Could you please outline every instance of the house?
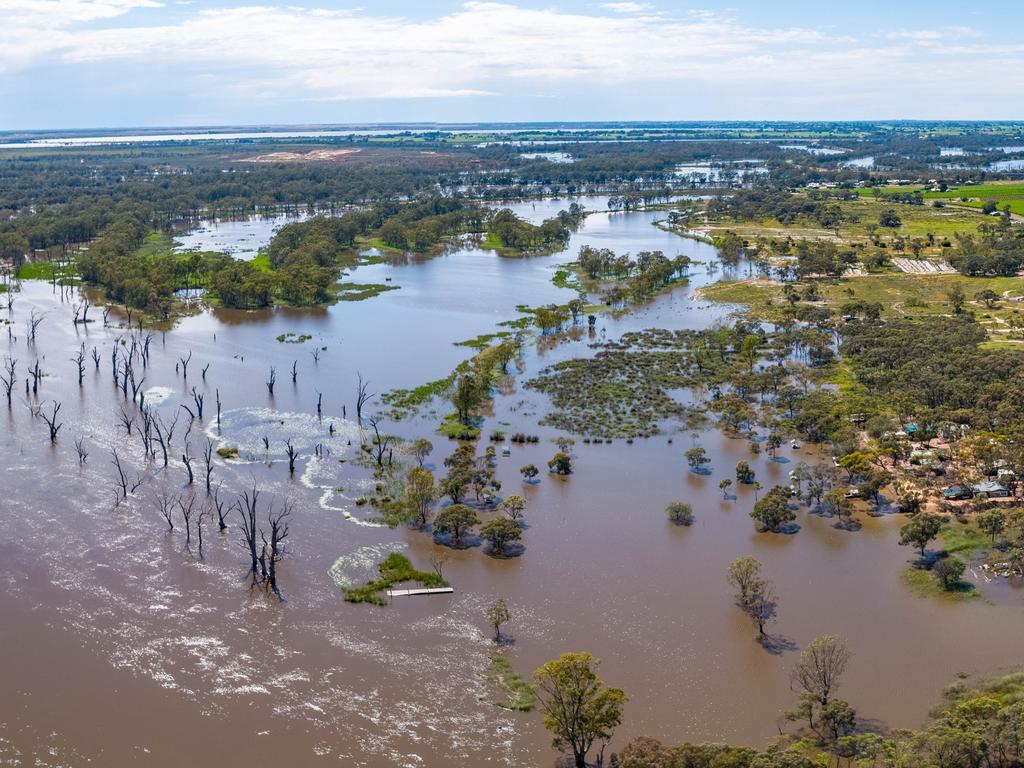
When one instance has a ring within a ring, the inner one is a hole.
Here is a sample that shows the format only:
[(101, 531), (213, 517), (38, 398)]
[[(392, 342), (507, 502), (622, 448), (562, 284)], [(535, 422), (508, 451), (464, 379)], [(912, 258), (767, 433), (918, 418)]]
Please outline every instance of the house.
[(943, 498), (947, 500), (964, 500), (973, 498), (973, 493), (971, 489), (963, 485), (958, 484), (954, 484), (942, 490)]
[(985, 494), (991, 498), (1002, 498), (1010, 495), (1006, 486), (999, 482), (993, 481), (986, 481), (972, 486), (972, 489), (975, 494)]

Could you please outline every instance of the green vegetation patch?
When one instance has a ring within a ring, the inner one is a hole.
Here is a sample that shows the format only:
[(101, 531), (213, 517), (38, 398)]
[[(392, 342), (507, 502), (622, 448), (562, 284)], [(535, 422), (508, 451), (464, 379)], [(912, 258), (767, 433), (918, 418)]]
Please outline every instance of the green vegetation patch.
[(980, 593), (970, 584), (962, 581), (948, 588), (944, 588), (935, 574), (931, 570), (910, 566), (903, 572), (903, 581), (915, 594), (921, 597), (935, 598), (956, 601), (970, 600), (980, 597)]
[(513, 668), (505, 653), (495, 648), (491, 654), (487, 674), (487, 681), (503, 691), (506, 697), (505, 701), (497, 702), (497, 706), (510, 710), (524, 712), (531, 711), (536, 703), (536, 698), (532, 688)]
[(386, 598), (381, 594), (395, 585), (406, 582), (414, 582), (428, 588), (449, 586), (437, 573), (416, 570), (409, 559), (401, 553), (392, 552), (377, 567), (381, 578), (371, 580), (362, 586), (344, 589), (344, 598), (347, 602), (358, 603), (368, 603), (380, 606), (387, 605)]
[(372, 283), (368, 284), (352, 283), (339, 283), (337, 289), (337, 296), (340, 301), (360, 301), (374, 297), (388, 291), (399, 289), (400, 286)]

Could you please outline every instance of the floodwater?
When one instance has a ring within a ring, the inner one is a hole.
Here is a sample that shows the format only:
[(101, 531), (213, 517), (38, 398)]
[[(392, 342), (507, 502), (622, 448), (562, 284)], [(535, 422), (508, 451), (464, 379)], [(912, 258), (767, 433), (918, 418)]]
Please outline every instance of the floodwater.
[(238, 260), (250, 261), (258, 255), (260, 249), (269, 243), (275, 233), (284, 225), (303, 221), (310, 217), (305, 211), (294, 214), (280, 214), (272, 216), (254, 216), (209, 220), (204, 221), (197, 227), (186, 232), (174, 235), (175, 249), (179, 251), (210, 251), (228, 253)]
[[(1006, 583), (980, 585), (985, 599), (953, 604), (915, 597), (900, 580), (911, 554), (896, 544), (899, 517), (867, 518), (860, 532), (837, 531), (830, 521), (801, 513), (796, 535), (760, 535), (749, 518), (752, 490), (724, 501), (717, 485), (741, 457), (750, 460), (764, 486), (783, 481), (797, 459), (816, 460), (814, 449), (784, 450), (778, 461), (749, 455), (744, 441), (680, 430), (631, 444), (575, 445), (575, 474), (524, 485), (517, 468), (549, 459), (555, 432), (535, 425), (548, 406), (543, 395), (519, 385), (554, 360), (592, 353), (587, 343), (645, 327), (704, 328), (729, 312), (693, 299), (693, 291), (713, 278), (698, 264), (691, 282), (618, 319), (602, 316), (593, 332), (527, 349), (515, 385), (501, 393), (484, 427), (539, 434), (542, 440), (497, 461), (504, 492), (527, 498), (525, 552), (506, 561), (489, 558), (479, 546), (452, 552), (444, 574), (457, 590), (452, 595), (398, 599), (387, 608), (344, 603), (340, 586), (364, 581), (388, 551), (403, 550), (419, 568), (428, 569), (433, 542), (421, 531), (375, 527), (355, 500), (372, 492), (370, 473), (356, 461), (359, 428), (352, 421), (358, 372), (376, 393), (441, 377), (472, 352), (451, 343), (493, 330), (520, 305), (564, 300), (572, 294), (550, 284), (554, 270), (585, 243), (630, 252), (655, 248), (709, 262), (714, 249), (651, 226), (660, 213), (593, 213), (562, 255), (507, 260), (470, 245), (436, 258), (358, 268), (351, 279), (401, 286), (372, 299), (313, 311), (203, 312), (156, 336), (143, 389), (167, 422), (179, 413), (174, 455), (183, 452), (192, 387), (205, 396), (205, 420), (188, 433), (196, 455), (206, 435), (240, 450), (238, 462), (217, 461), (213, 479), (231, 496), (258, 482), (267, 501), (294, 503), (288, 552), (279, 569), (284, 602), (249, 588), (240, 534), (206, 525), (204, 558), (178, 525), (169, 533), (153, 502), (158, 491), (187, 492), (181, 459), (164, 468), (143, 463), (138, 435), (127, 436), (118, 416), (124, 401), (111, 382), (109, 351), (124, 330), (96, 323), (74, 328), (68, 303), (44, 283), (26, 283), (16, 301), (3, 355), (18, 358), (20, 380), (37, 357), (44, 371), (39, 400), (62, 402), (63, 430), (51, 446), (45, 424), (27, 409), (22, 385), (0, 431), (2, 557), (0, 760), (50, 765), (209, 765), (285, 759), (300, 765), (549, 765), (555, 756), (537, 713), (508, 713), (484, 677), (491, 648), (483, 608), (500, 595), (511, 605), (509, 660), (524, 675), (565, 650), (588, 650), (602, 660), (602, 675), (631, 696), (615, 744), (633, 736), (764, 744), (793, 700), (786, 678), (798, 648), (825, 631), (847, 636), (855, 655), (840, 691), (863, 715), (896, 726), (916, 725), (957, 672), (992, 673), (1023, 662), (1019, 595)], [(779, 594), (778, 654), (765, 652), (733, 602), (723, 574), (731, 559), (748, 553), (761, 559)], [(111, 449), (146, 482), (115, 508)], [(692, 529), (669, 526), (663, 507), (677, 497), (693, 503), (697, 519)], [(436, 412), (388, 427), (405, 436), (425, 434), (450, 407), (438, 403)], [(712, 459), (710, 476), (689, 474), (682, 454), (697, 439)], [(89, 360), (81, 389), (71, 358), (82, 342), (103, 354), (98, 370)], [(516, 204), (521, 214), (545, 218), (569, 201)], [(32, 309), (47, 312), (35, 345), (27, 343), (25, 323)], [(283, 441), (291, 438), (301, 454), (294, 479), (289, 479)], [(454, 446), (437, 437), (429, 463), (438, 467)], [(216, 389), (223, 402), (222, 436), (212, 419)], [(288, 331), (314, 337), (301, 344), (276, 341)], [(273, 398), (264, 383), (272, 365), (279, 374)], [(73, 445), (78, 437), (90, 454), (80, 466)], [(318, 391), (323, 393), (323, 421), (314, 417)], [(178, 360), (193, 352), (186, 381)], [(327, 347), (314, 363), (313, 346)]]

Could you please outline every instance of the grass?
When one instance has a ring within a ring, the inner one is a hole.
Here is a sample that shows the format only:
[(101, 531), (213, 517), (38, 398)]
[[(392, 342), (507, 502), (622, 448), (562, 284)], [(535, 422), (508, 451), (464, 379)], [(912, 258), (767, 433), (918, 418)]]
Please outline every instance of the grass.
[(494, 650), (491, 654), (491, 658), (487, 673), (487, 680), (505, 693), (506, 698), (504, 702), (498, 702), (497, 706), (510, 710), (524, 712), (531, 711), (536, 703), (536, 698), (532, 688), (514, 669), (504, 653), (500, 650)]
[(57, 265), (49, 261), (42, 261), (38, 262), (24, 262), (17, 270), (16, 279), (33, 280), (41, 280), (52, 281), (55, 277), (66, 280), (75, 280), (78, 275), (74, 262), (69, 262), (63, 270), (58, 270)]
[(558, 269), (553, 277), (552, 282), (556, 287), (572, 290), (579, 292), (583, 292), (583, 287), (579, 280), (573, 272), (567, 269)]
[(458, 371), (454, 371), (447, 377), (429, 382), (410, 389), (396, 389), (383, 394), (380, 399), (385, 404), (393, 408), (406, 411), (414, 409), (428, 402), (434, 398), (446, 395), (454, 383)]
[(340, 301), (360, 301), (378, 296), (382, 293), (393, 290), (398, 290), (400, 286), (372, 283), (367, 284), (355, 283), (338, 283), (337, 288), (337, 296)]
[(438, 434), (452, 439), (467, 440), (477, 440), (480, 436), (480, 431), (479, 427), (464, 424), (460, 422), (456, 413), (451, 413), (446, 416), (437, 430)]
[(481, 350), (489, 346), (492, 341), (508, 338), (512, 334), (506, 330), (493, 333), (481, 334), (475, 338), (453, 343), (457, 346), (462, 346), (469, 347), (474, 349)]
[[(925, 249), (922, 255), (937, 256), (942, 255), (941, 240), (957, 233), (976, 233), (979, 224), (988, 220), (981, 213), (954, 206), (935, 208), (929, 205), (911, 205), (895, 203), (884, 199), (876, 200), (872, 197), (861, 197), (857, 199), (838, 202), (846, 221), (840, 226), (838, 239), (833, 230), (823, 229), (814, 218), (801, 217), (791, 224), (784, 224), (772, 219), (744, 221), (724, 220), (710, 222), (711, 235), (720, 235), (729, 230), (747, 239), (762, 237), (774, 239), (787, 238), (829, 240), (844, 243), (870, 243), (869, 225), (878, 225), (879, 216), (883, 210), (895, 207), (903, 223), (899, 228), (877, 228), (876, 234), (886, 241), (897, 235), (924, 238), (930, 233), (936, 236), (936, 245)], [(898, 192), (905, 193), (913, 190), (904, 186)]]
[(393, 552), (377, 566), (380, 576), (362, 586), (344, 589), (344, 598), (347, 602), (358, 603), (368, 603), (381, 606), (387, 605), (387, 601), (381, 593), (397, 584), (405, 582), (415, 582), (425, 587), (443, 587), (449, 585), (437, 573), (416, 570), (409, 559), (400, 553)]
[(953, 522), (943, 528), (941, 533), (944, 549), (948, 555), (964, 552), (968, 557), (977, 550), (991, 548), (991, 538), (974, 526)]
[[(1004, 204), (1009, 204), (1013, 214), (1024, 215), (1024, 183), (1016, 181), (1009, 181), (951, 187), (944, 191), (923, 191), (923, 197), (927, 200), (945, 200), (954, 205), (980, 208), (988, 200), (996, 201), (1001, 209)], [(881, 187), (881, 195), (885, 197), (914, 191), (917, 188), (905, 186), (901, 187)], [(874, 195), (873, 190), (863, 189), (857, 192), (863, 196)]]
[(931, 597), (953, 601), (962, 601), (976, 598), (981, 595), (972, 585), (962, 581), (952, 589), (944, 589), (935, 574), (930, 570), (911, 566), (903, 573), (903, 581), (915, 594), (921, 597)]
[[(992, 309), (973, 299), (983, 289), (991, 289), (998, 295), (1024, 295), (1024, 278), (1014, 277), (977, 278), (954, 274), (932, 275), (914, 275), (902, 273), (887, 273), (846, 278), (834, 281), (818, 281), (817, 286), (822, 300), (816, 304), (838, 312), (843, 303), (856, 299), (881, 304), (883, 317), (921, 317), (952, 314), (947, 294), (956, 284), (962, 288), (968, 300), (966, 307), (990, 333), (991, 343), (1006, 346), (1021, 346), (1022, 342), (1011, 339), (1014, 326), (1024, 326), (1024, 305), (1000, 300)], [(786, 304), (781, 283), (763, 280), (732, 280), (717, 282), (700, 290), (702, 298), (712, 301), (744, 305), (751, 316), (775, 322), (785, 315)]]

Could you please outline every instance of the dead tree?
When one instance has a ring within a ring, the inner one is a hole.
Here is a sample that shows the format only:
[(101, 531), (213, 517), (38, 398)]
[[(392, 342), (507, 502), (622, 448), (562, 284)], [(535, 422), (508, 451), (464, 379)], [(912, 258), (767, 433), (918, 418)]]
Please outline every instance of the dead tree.
[(103, 308), (102, 319), (104, 328), (108, 326), (108, 318), (112, 308), (109, 304)]
[(118, 345), (119, 341), (115, 340), (114, 346), (112, 347), (111, 354), (111, 359), (112, 373), (115, 389), (118, 385), (118, 376), (119, 372), (118, 357)]
[(73, 318), (73, 324), (75, 325), (88, 323), (87, 315), (91, 305), (88, 298), (84, 298), (82, 304), (74, 304), (72, 308), (74, 317)]
[(316, 346), (311, 353), (315, 364), (318, 364), (320, 353), (320, 348)]
[(276, 381), (276, 368), (273, 366), (270, 367), (269, 377), (266, 383), (270, 396), (273, 397), (274, 392), (274, 388)]
[(212, 439), (208, 438), (204, 447), (203, 458), (205, 481), (205, 486), (207, 495), (211, 494), (211, 481), (214, 464), (212, 457), (214, 453), (214, 443)]
[(79, 464), (83, 464), (87, 461), (88, 454), (84, 446), (84, 438), (80, 437), (75, 440), (75, 446), (78, 457)]
[(219, 387), (215, 391), (216, 406), (217, 416), (217, 424), (218, 434), (221, 435), (221, 413), (222, 405), (221, 400), (219, 394)]
[(16, 382), (16, 368), (17, 362), (15, 358), (6, 357), (4, 361), (4, 366), (5, 372), (0, 377), (7, 401), (8, 408), (10, 409), (12, 404), (12, 391), (13, 387)]
[(205, 381), (207, 372), (211, 364), (207, 363), (201, 370), (201, 372), (202, 380)]
[(297, 384), (297, 360), (293, 362), (291, 370), (291, 376), (293, 384)]
[(128, 484), (127, 477), (116, 449), (112, 450), (112, 462), (116, 469), (118, 476), (117, 480), (119, 491), (115, 490), (115, 508), (121, 501), (126, 498), (128, 493)]
[(34, 345), (38, 328), (45, 318), (45, 314), (38, 314), (35, 308), (33, 308), (30, 313), (30, 317), (26, 322), (26, 327), (27, 333), (30, 343)]
[(48, 415), (40, 410), (40, 415), (48, 426), (50, 439), (51, 443), (56, 443), (58, 434), (63, 424), (57, 422), (58, 414), (62, 407), (62, 404), (54, 400), (52, 408), (52, 413)]
[(254, 483), (252, 490), (243, 492), (236, 503), (242, 523), (241, 527), (243, 538), (243, 545), (249, 553), (251, 558), (251, 566), (250, 571), (255, 582), (260, 555), (257, 549), (257, 538), (258, 534), (257, 517), (259, 491)]
[(101, 357), (96, 346), (92, 348), (91, 356), (95, 366), (95, 370), (99, 370), (99, 366), (101, 361)]
[(371, 427), (373, 429), (374, 435), (371, 445), (374, 456), (379, 468), (383, 469), (384, 465), (384, 455), (388, 456), (389, 467), (391, 463), (391, 448), (396, 438), (391, 435), (382, 435), (379, 430), (379, 426), (377, 417), (370, 417), (368, 420)]
[(317, 402), (317, 412), (318, 420), (322, 420), (322, 393), (318, 391), (317, 393), (318, 397)]
[(78, 375), (78, 383), (81, 388), (83, 385), (86, 357), (85, 346), (83, 342), (74, 358), (70, 359), (77, 365)]
[(288, 459), (289, 471), (290, 476), (294, 476), (295, 470), (295, 464), (298, 454), (290, 438), (286, 442), (286, 451)]
[(178, 496), (171, 496), (166, 490), (162, 490), (160, 494), (156, 495), (154, 499), (158, 512), (168, 525), (169, 532), (174, 530), (174, 509), (178, 500)]
[(281, 597), (276, 578), (276, 565), (284, 554), (284, 543), (289, 533), (289, 526), (288, 521), (291, 516), (291, 506), (286, 502), (279, 511), (271, 509), (268, 513), (268, 523), (270, 530), (270, 538), (269, 543), (263, 529), (260, 530), (264, 553), (269, 547), (269, 557), (265, 557), (266, 561), (266, 581), (271, 590), (280, 598)]
[(196, 408), (196, 412), (199, 420), (203, 421), (203, 415), (204, 395), (197, 392), (196, 388), (193, 385), (191, 392)]
[(42, 376), (42, 373), (40, 368), (38, 358), (35, 362), (33, 367), (28, 370), (32, 378), (32, 382), (31, 389), (33, 396), (37, 396), (39, 383)]
[(190, 444), (186, 438), (184, 445), (184, 450), (181, 458), (187, 472), (187, 484), (192, 485), (194, 481), (194, 475), (191, 462), (193, 461), (190, 451)]
[(361, 424), (361, 420), (362, 410), (364, 406), (374, 395), (368, 392), (369, 381), (364, 381), (361, 375), (357, 373), (358, 378), (357, 395), (357, 422)]
[(125, 429), (128, 436), (132, 435), (132, 428), (134, 424), (134, 415), (128, 413), (122, 405), (121, 410), (121, 422)]
[(189, 493), (187, 503), (185, 502), (183, 497), (179, 496), (176, 502), (181, 514), (186, 530), (186, 548), (190, 547), (191, 539), (191, 522), (195, 509), (195, 497)]
[(187, 371), (188, 365), (192, 357), (192, 350), (189, 350), (187, 357), (179, 358), (182, 368), (183, 379), (187, 379)]
[(228, 526), (226, 519), (226, 514), (230, 511), (232, 507), (228, 505), (226, 501), (220, 498), (220, 489), (219, 487), (214, 491), (212, 500), (214, 510), (217, 514), (219, 531), (222, 533), (227, 530)]
[(205, 503), (201, 506), (196, 521), (197, 537), (198, 535), (199, 558), (203, 560), (203, 527), (204, 523), (209, 517), (211, 513), (209, 506)]

